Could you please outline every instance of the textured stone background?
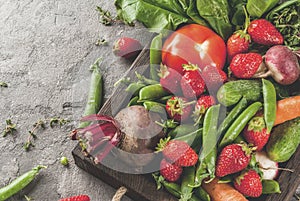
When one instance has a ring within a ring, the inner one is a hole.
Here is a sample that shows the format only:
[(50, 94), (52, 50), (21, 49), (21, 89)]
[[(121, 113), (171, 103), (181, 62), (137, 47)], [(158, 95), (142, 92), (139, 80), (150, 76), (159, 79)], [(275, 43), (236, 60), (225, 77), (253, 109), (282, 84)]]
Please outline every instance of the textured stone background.
[[(89, 194), (92, 201), (107, 201), (111, 199), (115, 192), (113, 188), (76, 167), (70, 153), (76, 144), (68, 138), (68, 133), (76, 124), (84, 108), (89, 82), (89, 67), (100, 55), (105, 59), (101, 67), (104, 74), (106, 98), (112, 93), (114, 82), (118, 80), (129, 67), (130, 63), (113, 55), (111, 50), (113, 41), (117, 38), (123, 36), (132, 36), (142, 40), (144, 44), (148, 42), (148, 35), (137, 27), (133, 28), (119, 24), (109, 27), (105, 27), (98, 22), (98, 16), (94, 6), (99, 5), (114, 12), (113, 1), (99, 0), (74, 1), (60, 0), (0, 0), (0, 81), (8, 82), (9, 88), (0, 88), (0, 124), (1, 130), (5, 125), (5, 120), (9, 118), (16, 124), (18, 132), (14, 136), (9, 135), (5, 138), (0, 137), (0, 186), (4, 186), (17, 176), (39, 164), (47, 165), (48, 169), (42, 171), (37, 180), (19, 195), (14, 197), (9, 201), (16, 201), (25, 200), (23, 196), (25, 194), (39, 201), (52, 201), (67, 196), (84, 193)], [(35, 146), (31, 151), (25, 152), (22, 147), (28, 136), (27, 132), (38, 119), (50, 118), (57, 116), (72, 120), (69, 124), (61, 128), (48, 128), (43, 131), (38, 131)], [(63, 155), (70, 159), (70, 168), (65, 168), (59, 162), (59, 158)], [(95, 46), (95, 42), (102, 36), (109, 42), (109, 46)], [(131, 200), (125, 197), (124, 201)]]

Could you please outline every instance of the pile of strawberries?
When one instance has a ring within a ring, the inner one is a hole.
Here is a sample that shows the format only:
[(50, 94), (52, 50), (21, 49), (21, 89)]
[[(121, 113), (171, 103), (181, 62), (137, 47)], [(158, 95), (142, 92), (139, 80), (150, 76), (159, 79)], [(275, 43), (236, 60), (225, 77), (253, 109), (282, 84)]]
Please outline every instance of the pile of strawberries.
[(265, 68), (262, 55), (258, 53), (253, 52), (249, 52), (249, 46), (252, 44), (257, 44), (270, 47), (270, 46), (283, 44), (284, 39), (280, 32), (275, 28), (273, 24), (268, 21), (264, 19), (258, 19), (250, 22), (248, 26), (246, 21), (245, 30), (240, 30), (236, 32), (229, 38), (227, 42), (227, 46), (228, 62), (230, 62), (230, 69), (234, 76), (238, 78), (242, 78), (246, 79), (249, 78), (253, 78), (263, 73), (266, 68)]

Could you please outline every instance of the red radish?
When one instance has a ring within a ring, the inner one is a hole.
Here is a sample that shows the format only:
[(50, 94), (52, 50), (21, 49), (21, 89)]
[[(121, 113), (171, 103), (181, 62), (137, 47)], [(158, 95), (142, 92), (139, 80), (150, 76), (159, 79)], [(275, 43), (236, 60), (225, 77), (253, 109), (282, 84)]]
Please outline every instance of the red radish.
[(293, 53), (288, 47), (280, 45), (278, 45), (270, 48), (266, 53), (264, 57), (265, 59), (265, 63), (268, 70), (266, 73), (260, 73), (255, 76), (256, 77), (261, 78), (265, 77), (272, 76), (277, 83), (284, 85), (289, 85), (295, 82), (299, 78), (300, 74), (300, 68), (298, 60), (296, 54)]
[(276, 177), (278, 176), (278, 163), (274, 161), (273, 161), (267, 156), (266, 152), (262, 151), (260, 152), (256, 152), (255, 156), (256, 160), (258, 163), (260, 170), (263, 172), (262, 179), (268, 180), (272, 180), (277, 178)]
[(124, 38), (120, 38), (114, 42), (113, 51), (113, 53), (117, 56), (123, 57), (127, 59), (130, 59), (136, 57), (140, 51), (141, 51), (142, 47), (141, 43), (137, 40), (132, 38), (126, 37), (122, 37)]
[[(144, 166), (150, 162), (153, 159), (154, 155), (149, 155), (145, 156), (146, 153), (153, 153), (158, 142), (165, 135), (160, 126), (154, 122), (162, 120), (158, 114), (147, 111), (143, 106), (132, 106), (122, 109), (114, 118), (104, 115), (96, 114), (83, 117), (82, 121), (104, 121), (104, 123), (99, 123), (93, 124), (83, 129), (78, 129), (77, 132), (73, 133), (73, 139), (78, 139), (85, 150), (89, 155), (94, 157), (95, 164), (101, 162), (112, 149), (116, 146), (125, 152), (119, 152), (122, 160), (132, 166)], [(133, 158), (130, 154), (125, 153), (134, 153)]]

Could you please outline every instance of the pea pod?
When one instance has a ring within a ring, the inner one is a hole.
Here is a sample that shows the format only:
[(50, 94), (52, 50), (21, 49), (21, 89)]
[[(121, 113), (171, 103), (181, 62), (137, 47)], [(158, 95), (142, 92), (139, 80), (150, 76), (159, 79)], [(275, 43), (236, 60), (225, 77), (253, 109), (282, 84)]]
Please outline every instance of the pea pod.
[(186, 142), (188, 144), (194, 149), (196, 150), (200, 148), (201, 146), (202, 138), (201, 140), (202, 136), (202, 128), (200, 128), (197, 130), (182, 136), (176, 137), (174, 139)]
[(143, 105), (145, 108), (146, 109), (149, 111), (151, 111), (157, 113), (164, 114), (162, 115), (166, 114), (165, 107), (163, 104), (151, 101), (145, 101), (144, 100)]
[(168, 91), (167, 93), (160, 84), (157, 84), (153, 85), (149, 85), (142, 88), (139, 92), (139, 101), (151, 100), (155, 100), (165, 96), (168, 95)]
[(175, 183), (164, 181), (162, 181), (162, 183), (166, 190), (176, 197), (179, 198), (180, 198), (181, 194), (180, 189), (181, 189), (179, 185)]
[(132, 98), (131, 99), (129, 102), (127, 106), (130, 107), (128, 106), (137, 105), (140, 103), (137, 102), (139, 98), (140, 97), (136, 96)]
[(224, 136), (219, 145), (219, 147), (223, 147), (233, 142), (238, 136), (250, 120), (262, 106), (262, 103), (260, 102), (255, 102), (246, 108), (232, 124), (227, 131)]
[(220, 135), (224, 134), (224, 133), (232, 123), (239, 115), (247, 106), (247, 100), (243, 97), (238, 103), (229, 113), (224, 120), (223, 120), (218, 129), (218, 134)]
[(0, 189), (0, 201), (4, 201), (20, 191), (28, 185), (34, 179), (41, 169), (46, 168), (45, 166), (39, 165), (38, 165), (31, 170), (18, 177), (9, 184), (6, 186)]
[(149, 85), (158, 84), (160, 83), (156, 80), (150, 79), (142, 75), (137, 72), (135, 72), (136, 76), (139, 81), (139, 83), (144, 83), (142, 84)]
[(208, 177), (212, 180), (215, 176), (215, 167), (217, 154), (217, 150), (216, 146), (218, 138), (217, 134), (218, 116), (219, 118), (220, 105), (214, 105), (209, 108), (206, 113), (204, 118), (203, 129), (202, 142), (203, 140), (203, 148), (199, 156), (200, 163), (196, 170), (195, 183), (196, 186), (201, 185), (203, 179), (207, 178)]
[(262, 187), (263, 185), (262, 193), (265, 194), (280, 193), (281, 193), (280, 187), (278, 182), (274, 180), (262, 180)]
[(127, 92), (133, 95), (133, 96), (137, 96), (138, 95), (140, 90), (147, 85), (144, 85), (146, 84), (136, 82), (132, 82), (134, 83), (129, 84), (125, 90)]
[(169, 136), (172, 138), (176, 138), (187, 135), (188, 134), (195, 132), (197, 129), (197, 127), (192, 124), (181, 124), (179, 125), (168, 133), (168, 137)]
[(201, 199), (203, 201), (211, 201), (211, 199), (209, 195), (202, 187), (199, 187), (195, 189), (195, 195)]
[(157, 100), (157, 101), (161, 103), (166, 104), (166, 103), (169, 99), (173, 97), (173, 95), (167, 95), (169, 96), (165, 96)]
[(159, 79), (158, 75), (160, 63), (161, 63), (161, 51), (163, 43), (162, 40), (162, 34), (159, 34), (153, 38), (150, 47), (150, 78), (158, 81)]
[(181, 200), (188, 200), (192, 197), (193, 193), (193, 187), (190, 185), (194, 184), (195, 170), (195, 166), (190, 166), (192, 167), (188, 167), (184, 168), (182, 180), (181, 187)]
[[(99, 66), (98, 66), (101, 59), (99, 58), (90, 68), (92, 71), (91, 79), (90, 84), (86, 106), (84, 111), (83, 116), (91, 115), (92, 114), (96, 114), (100, 109), (102, 105), (103, 95), (103, 80), (102, 75), (99, 70)], [(84, 128), (88, 126), (91, 122), (81, 122), (78, 127), (79, 128)]]
[(264, 117), (267, 129), (267, 133), (270, 133), (275, 121), (276, 115), (276, 93), (274, 85), (269, 81), (264, 79), (262, 79), (263, 86), (263, 90), (264, 108)]

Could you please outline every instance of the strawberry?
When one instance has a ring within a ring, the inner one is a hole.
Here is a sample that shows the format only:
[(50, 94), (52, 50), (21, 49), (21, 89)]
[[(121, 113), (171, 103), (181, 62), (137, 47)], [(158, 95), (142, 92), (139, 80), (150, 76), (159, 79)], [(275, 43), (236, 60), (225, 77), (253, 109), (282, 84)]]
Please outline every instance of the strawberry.
[(253, 197), (259, 197), (262, 193), (262, 185), (261, 178), (257, 172), (255, 170), (251, 169), (242, 173), (240, 176), (235, 179), (234, 183), (234, 187), (241, 193), (246, 196)]
[(250, 78), (260, 71), (265, 68), (263, 63), (263, 59), (261, 55), (257, 53), (247, 53), (245, 54), (238, 54), (234, 56), (230, 64), (230, 69), (235, 76), (235, 77), (240, 78)]
[(113, 53), (117, 56), (123, 57), (127, 59), (131, 59), (136, 57), (141, 50), (142, 48), (142, 46), (139, 41), (136, 40), (132, 38), (126, 37), (122, 37), (124, 38), (120, 38), (114, 42), (113, 49)]
[(231, 36), (229, 38), (227, 41), (227, 50), (228, 62), (231, 62), (232, 58), (236, 55), (241, 53), (245, 53), (248, 52), (249, 48), (250, 40), (250, 35), (241, 30), (240, 30), (236, 32)]
[(171, 93), (175, 94), (179, 94), (181, 90), (180, 86), (180, 82), (182, 75), (175, 70), (171, 68), (169, 68), (165, 65), (162, 64), (161, 67), (159, 75), (160, 77), (160, 83), (163, 88)]
[(60, 199), (59, 201), (90, 201), (90, 200), (89, 196), (85, 195), (76, 195), (78, 196), (74, 196), (67, 198)]
[(197, 123), (195, 124), (199, 124), (202, 117), (205, 113), (208, 108), (216, 104), (215, 98), (212, 96), (207, 95), (203, 95), (201, 96), (200, 96), (196, 103), (195, 108), (193, 115), (194, 117), (194, 121)]
[(252, 40), (256, 43), (263, 45), (271, 46), (272, 45), (278, 45), (283, 44), (284, 40), (283, 36), (281, 34), (275, 27), (272, 23), (264, 19), (256, 19), (258, 20), (253, 20), (250, 24), (247, 30)]
[(202, 72), (202, 76), (205, 81), (206, 85), (206, 87), (208, 91), (220, 89), (218, 88), (227, 80), (227, 76), (225, 72), (220, 69), (217, 68), (213, 66), (207, 66), (203, 68)]
[(166, 110), (170, 118), (171, 118), (178, 122), (183, 122), (188, 120), (192, 111), (192, 106), (193, 102), (186, 102), (189, 100), (185, 99), (187, 98), (174, 96), (169, 99), (168, 100), (166, 104)]
[(216, 166), (216, 174), (218, 177), (222, 177), (230, 174), (238, 172), (244, 169), (248, 166), (249, 163), (251, 158), (252, 148), (250, 148), (245, 144), (230, 144), (223, 148), (218, 158)]
[(186, 98), (196, 98), (198, 97), (204, 92), (205, 88), (205, 83), (203, 79), (202, 78), (199, 67), (197, 65), (189, 64), (185, 64), (187, 65), (183, 65), (184, 70), (184, 74), (181, 80), (181, 86), (183, 94)]
[(247, 142), (252, 144), (257, 147), (257, 151), (261, 151), (268, 141), (269, 137), (270, 137), (270, 133), (267, 133), (267, 130), (264, 119), (263, 117), (256, 117), (252, 118), (244, 129), (243, 131), (243, 135)]
[(160, 164), (160, 174), (167, 180), (171, 182), (177, 181), (180, 177), (182, 173), (182, 167), (181, 167), (176, 164), (172, 164), (167, 161), (164, 159), (163, 158)]
[(159, 144), (158, 145), (157, 149), (158, 151), (162, 151), (163, 155), (168, 161), (173, 162), (178, 165), (182, 167), (187, 167), (192, 166), (196, 164), (198, 160), (198, 156), (197, 154), (186, 142), (178, 140), (171, 140), (168, 138), (166, 139), (161, 139)]

